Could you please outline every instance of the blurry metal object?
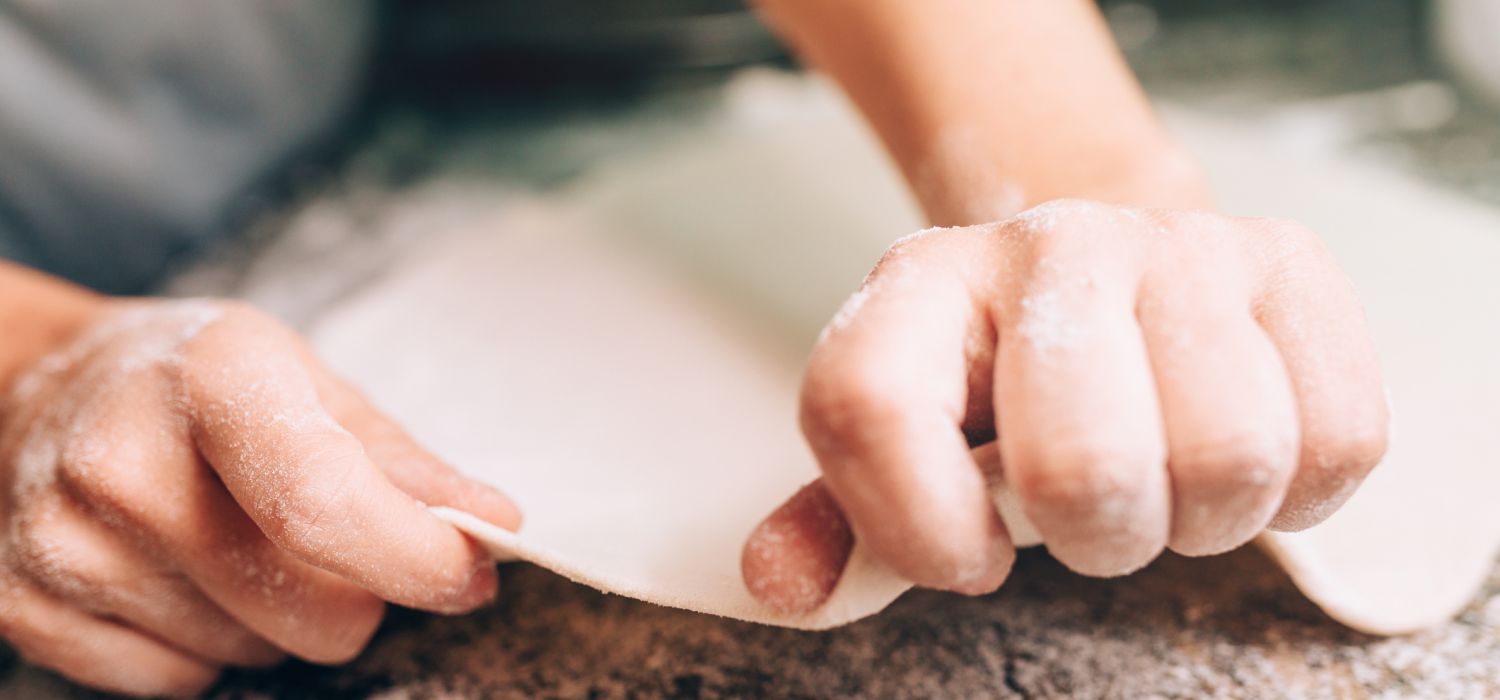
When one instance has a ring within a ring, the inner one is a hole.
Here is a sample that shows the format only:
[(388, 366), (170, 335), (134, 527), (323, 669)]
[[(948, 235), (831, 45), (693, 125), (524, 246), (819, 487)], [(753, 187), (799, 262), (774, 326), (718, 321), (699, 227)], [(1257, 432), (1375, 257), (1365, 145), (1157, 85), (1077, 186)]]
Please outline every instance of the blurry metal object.
[(779, 57), (784, 49), (741, 0), (499, 0), (491, 2), (439, 0), (396, 6), (392, 38), (401, 54), (418, 62), (457, 61), (488, 72), (524, 73), (541, 76), (583, 73), (633, 73), (660, 70), (728, 67)]
[(1431, 26), (1441, 56), (1459, 78), (1476, 90), (1493, 105), (1500, 107), (1500, 3), (1495, 0), (1436, 0), (1433, 7), (1434, 17)]

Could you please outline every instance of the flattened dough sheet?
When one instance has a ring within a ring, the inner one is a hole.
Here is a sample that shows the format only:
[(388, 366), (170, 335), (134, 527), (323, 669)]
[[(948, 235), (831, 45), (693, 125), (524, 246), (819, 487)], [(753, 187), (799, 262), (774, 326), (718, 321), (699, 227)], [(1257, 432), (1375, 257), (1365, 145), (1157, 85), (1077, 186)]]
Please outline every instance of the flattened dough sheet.
[[(888, 241), (919, 226), (899, 184), (854, 116), (797, 92), (793, 115), (713, 134), (668, 152), (638, 157), (580, 183), (564, 204), (509, 208), (434, 235), (430, 249), (316, 321), (310, 335), (324, 356), (445, 459), (516, 497), (528, 519), (517, 535), (449, 510), (442, 515), (502, 554), (529, 560), (593, 587), (661, 604), (782, 626), (824, 629), (873, 614), (909, 586), (858, 550), (830, 605), (807, 617), (781, 617), (753, 602), (739, 581), (739, 546), (756, 523), (817, 471), (795, 430), (796, 381), (811, 329), (829, 314)], [(1500, 510), (1490, 505), (1500, 491), (1500, 376), (1500, 282), (1500, 219), (1494, 212), (1374, 169), (1276, 149), (1263, 132), (1180, 111), (1171, 120), (1206, 162), (1230, 211), (1297, 218), (1321, 231), (1362, 292), (1384, 358), (1396, 416), (1392, 454), (1343, 511), (1309, 533), (1263, 535), (1262, 543), (1310, 597), (1337, 619), (1364, 631), (1393, 634), (1441, 622), (1466, 603), (1490, 568), (1500, 534)], [(672, 250), (665, 261), (641, 251)]]

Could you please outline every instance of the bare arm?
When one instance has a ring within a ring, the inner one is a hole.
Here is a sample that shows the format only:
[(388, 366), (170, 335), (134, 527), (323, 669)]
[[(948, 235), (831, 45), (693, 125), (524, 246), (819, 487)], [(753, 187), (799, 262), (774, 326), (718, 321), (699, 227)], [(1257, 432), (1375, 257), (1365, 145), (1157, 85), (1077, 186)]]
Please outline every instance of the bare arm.
[(0, 260), (0, 339), (0, 387), (8, 387), (20, 369), (77, 333), (103, 304), (103, 298), (87, 290), (13, 263)]
[(741, 564), (750, 593), (774, 607), (794, 612), (819, 606), (838, 579), (855, 538), (901, 575), (920, 585), (969, 593), (991, 591), (1005, 579), (1014, 556), (1010, 537), (987, 495), (984, 473), (998, 468), (1054, 557), (1081, 574), (1117, 575), (1142, 567), (1166, 547), (1187, 555), (1215, 554), (1243, 544), (1265, 528), (1308, 528), (1338, 508), (1385, 452), (1387, 419), (1377, 357), (1353, 289), (1315, 235), (1292, 222), (1237, 218), (1206, 211), (1210, 196), (1197, 168), (1156, 119), (1089, 0), (763, 0), (765, 13), (809, 60), (841, 83), (881, 135), (937, 228), (894, 244), (817, 344), (807, 366), (801, 397), (802, 429), (824, 475), (766, 519), (747, 541)]
[(761, 0), (764, 15), (807, 60), (836, 79), (864, 112), (888, 147), (935, 225), (965, 225), (1004, 218), (1032, 205), (1061, 197), (1080, 197), (1122, 204), (1167, 207), (1199, 207), (1208, 204), (1208, 194), (1194, 163), (1163, 128), (1115, 46), (1091, 0)]

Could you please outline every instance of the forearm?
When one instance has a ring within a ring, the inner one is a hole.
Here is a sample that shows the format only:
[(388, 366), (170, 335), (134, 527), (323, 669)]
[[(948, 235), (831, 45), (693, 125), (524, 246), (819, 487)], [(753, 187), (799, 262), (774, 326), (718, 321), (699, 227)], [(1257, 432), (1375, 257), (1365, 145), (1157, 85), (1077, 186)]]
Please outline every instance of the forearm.
[(1207, 205), (1208, 193), (1195, 164), (1161, 126), (1091, 0), (761, 0), (762, 11), (806, 59), (841, 83), (881, 136), (935, 224), (962, 225), (1003, 218), (1033, 204), (1061, 197), (1085, 197), (1125, 204), (1192, 207)]
[(0, 259), (0, 390), (10, 386), (17, 373), (36, 359), (77, 333), (101, 306), (104, 298), (92, 292), (36, 271)]

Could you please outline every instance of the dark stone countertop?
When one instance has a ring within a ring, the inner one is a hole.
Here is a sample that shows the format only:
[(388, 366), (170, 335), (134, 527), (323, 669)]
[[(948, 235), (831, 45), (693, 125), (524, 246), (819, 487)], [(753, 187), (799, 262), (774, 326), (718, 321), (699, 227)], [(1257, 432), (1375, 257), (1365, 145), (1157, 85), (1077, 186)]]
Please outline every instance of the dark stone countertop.
[(823, 634), (777, 629), (673, 610), (595, 592), (528, 565), (506, 566), (502, 599), (489, 609), (453, 619), (396, 611), (366, 654), (344, 668), (291, 664), (273, 672), (233, 673), (215, 691), (214, 697), (594, 698), (843, 697), (1159, 698), (1257, 697), (1354, 698), (1377, 697), (1472, 698), (1500, 696), (1500, 601), (1500, 572), (1459, 620), (1429, 632), (1391, 640), (1359, 634), (1331, 621), (1298, 593), (1284, 574), (1259, 552), (1250, 549), (1199, 561), (1170, 555), (1132, 577), (1106, 581), (1075, 576), (1041, 552), (1024, 553), (1011, 580), (995, 595), (974, 599), (927, 591), (909, 593), (881, 615)]
[[(291, 663), (271, 671), (230, 673), (211, 694), (217, 698), (306, 697), (457, 698), (804, 697), (1191, 698), (1500, 698), (1500, 569), (1458, 620), (1422, 634), (1386, 639), (1354, 633), (1323, 616), (1261, 553), (1245, 550), (1204, 561), (1168, 556), (1134, 576), (1105, 582), (1072, 575), (1040, 551), (1023, 554), (1012, 579), (996, 594), (978, 600), (916, 590), (876, 617), (825, 634), (780, 630), (667, 609), (592, 591), (529, 565), (505, 566), (503, 596), (493, 607), (454, 619), (395, 610), (367, 653), (339, 669)], [(1213, 8), (1184, 0), (1161, 0), (1162, 14), (1139, 13), (1140, 2), (1109, 1), (1112, 19), (1133, 19), (1138, 42), (1125, 42), (1133, 63), (1152, 92), (1238, 110), (1437, 78), (1422, 45), (1419, 3), (1403, 0), (1330, 0), (1315, 3), (1255, 2)], [(472, 158), (512, 181), (547, 184), (564, 180), (616, 146), (574, 136), (577, 125), (558, 117), (578, 111), (567, 101), (556, 109), (522, 109), (509, 102), (456, 125), (423, 117), (412, 127), (408, 106), (399, 104), (369, 147), (346, 170), (404, 181), (446, 152), (434, 138), (475, 124), (498, 135)], [(1468, 103), (1449, 124), (1429, 131), (1369, 135), (1354, 145), (1386, 152), (1413, 171), (1486, 201), (1500, 201), (1494, 164), (1500, 138), (1494, 115)], [(18, 661), (0, 646), (0, 697), (67, 697), (84, 693)], [(678, 125), (653, 112), (640, 119), (664, 132)], [(561, 120), (562, 137), (537, 138)], [(505, 115), (498, 131), (489, 111)], [(642, 130), (620, 130), (635, 141)]]

